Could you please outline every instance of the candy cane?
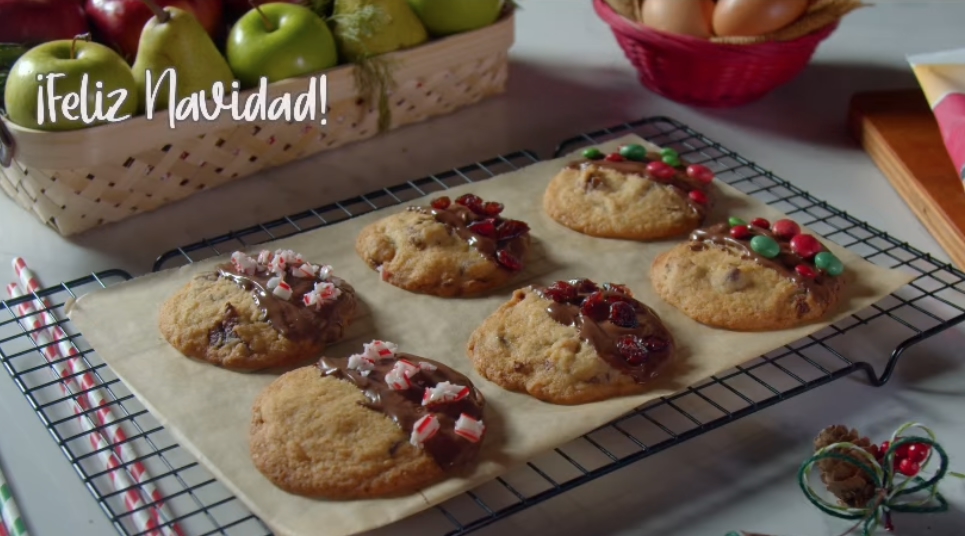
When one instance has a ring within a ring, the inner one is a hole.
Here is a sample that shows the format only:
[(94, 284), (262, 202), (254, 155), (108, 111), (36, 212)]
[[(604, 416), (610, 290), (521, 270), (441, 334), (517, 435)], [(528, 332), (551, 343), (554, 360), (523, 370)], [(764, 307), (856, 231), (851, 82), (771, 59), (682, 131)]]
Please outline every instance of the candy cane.
[(9, 486), (3, 474), (0, 472), (0, 522), (0, 536), (27, 536), (27, 530), (20, 513)]
[[(126, 435), (118, 424), (109, 424), (115, 420), (108, 407), (106, 398), (101, 390), (95, 388), (97, 382), (87, 369), (77, 375), (83, 364), (77, 356), (77, 351), (49, 312), (37, 310), (31, 302), (23, 302), (17, 307), (24, 320), (31, 316), (36, 318), (27, 322), (33, 330), (31, 336), (41, 348), (41, 352), (61, 381), (60, 385), (63, 392), (70, 397), (75, 414), (94, 408), (98, 409), (93, 413), (105, 430), (116, 439), (113, 445), (107, 441), (94, 429), (95, 424), (84, 418), (79, 419), (87, 432), (90, 432), (90, 441), (95, 450), (104, 449), (99, 455), (105, 463), (116, 490), (125, 489), (125, 504), (132, 513), (141, 531), (155, 530), (166, 519), (174, 519), (161, 502), (162, 496), (150, 482), (144, 482), (149, 476), (130, 445), (120, 442), (126, 440)], [(142, 491), (155, 502), (154, 508), (144, 509), (145, 504), (126, 471), (114, 471), (123, 466), (118, 457), (134, 460), (129, 469), (131, 475), (141, 486)], [(25, 279), (32, 283), (34, 293), (40, 290), (36, 278), (24, 267), (17, 275), (25, 274)], [(182, 536), (179, 526), (160, 527), (161, 534), (168, 536)], [(17, 285), (12, 283), (6, 289), (13, 299), (25, 295)], [(72, 356), (69, 360), (63, 361), (66, 356)], [(45, 309), (50, 305), (43, 301)]]

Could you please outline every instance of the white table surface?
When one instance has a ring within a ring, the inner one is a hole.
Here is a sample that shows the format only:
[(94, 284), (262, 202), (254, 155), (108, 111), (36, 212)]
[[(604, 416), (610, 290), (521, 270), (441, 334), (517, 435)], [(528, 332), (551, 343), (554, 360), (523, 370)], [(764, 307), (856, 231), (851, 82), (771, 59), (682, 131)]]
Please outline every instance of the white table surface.
[[(609, 30), (593, 13), (590, 0), (525, 0), (518, 17), (508, 94), (458, 113), (252, 177), (143, 216), (72, 239), (64, 239), (0, 196), (0, 264), (6, 267), (13, 256), (23, 256), (47, 285), (112, 267), (138, 274), (148, 272), (157, 254), (183, 244), (524, 147), (548, 156), (557, 142), (572, 135), (645, 116), (667, 115), (683, 122), (816, 195), (943, 260), (948, 259), (862, 150), (846, 135), (846, 107), (852, 92), (916, 86), (904, 55), (962, 47), (965, 2), (957, 0), (882, 1), (848, 16), (836, 33), (820, 47), (810, 67), (796, 80), (754, 105), (727, 111), (700, 111), (675, 104), (642, 89)], [(953, 454), (965, 452), (965, 374), (962, 369), (965, 329), (956, 329), (901, 363), (893, 380), (883, 388), (871, 388), (855, 378), (841, 380), (678, 446), (477, 532), (482, 535), (539, 534), (643, 534), (721, 536), (732, 529), (790, 536), (834, 536), (848, 527), (810, 507), (797, 487), (795, 473), (818, 429), (840, 422), (881, 435), (910, 419), (931, 424), (961, 472), (965, 462)], [(0, 460), (33, 535), (108, 535), (115, 531), (6, 373), (0, 375)], [(897, 535), (951, 535), (965, 532), (965, 484), (953, 480), (942, 485), (952, 504), (951, 512), (935, 516), (902, 516)]]

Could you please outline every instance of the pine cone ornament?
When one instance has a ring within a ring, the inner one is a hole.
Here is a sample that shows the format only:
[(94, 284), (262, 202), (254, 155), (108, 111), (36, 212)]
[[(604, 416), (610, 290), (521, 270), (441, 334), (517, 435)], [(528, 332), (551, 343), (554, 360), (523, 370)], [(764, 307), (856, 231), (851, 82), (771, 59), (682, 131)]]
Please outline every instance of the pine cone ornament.
[[(865, 508), (875, 496), (877, 491), (872, 478), (863, 470), (853, 464), (843, 460), (833, 459), (823, 459), (817, 463), (821, 476), (822, 481), (842, 505), (853, 508)], [(822, 430), (813, 443), (816, 451), (835, 443), (847, 442), (859, 446), (875, 457), (877, 453), (877, 448), (867, 437), (861, 437), (857, 431), (841, 425), (833, 425)], [(856, 458), (861, 454), (849, 449), (840, 448), (834, 451)]]

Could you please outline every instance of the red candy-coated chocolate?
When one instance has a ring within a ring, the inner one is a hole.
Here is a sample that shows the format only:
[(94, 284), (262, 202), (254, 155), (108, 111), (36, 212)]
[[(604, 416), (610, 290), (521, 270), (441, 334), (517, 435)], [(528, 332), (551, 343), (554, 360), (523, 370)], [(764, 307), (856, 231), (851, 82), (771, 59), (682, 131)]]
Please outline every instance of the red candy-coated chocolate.
[(605, 158), (606, 161), (617, 162), (621, 162), (625, 160), (623, 156), (618, 153), (610, 153), (612, 154), (608, 154)]
[(705, 193), (699, 190), (690, 191), (688, 195), (690, 199), (699, 204), (705, 204), (709, 201)]
[(819, 241), (811, 235), (805, 234), (799, 234), (790, 239), (790, 245), (793, 252), (805, 259), (811, 259), (818, 253), (823, 252), (823, 247)]
[(812, 267), (808, 265), (804, 264), (798, 264), (795, 268), (796, 273), (802, 277), (808, 279), (814, 279), (818, 275), (816, 270)]
[(653, 161), (647, 164), (647, 172), (659, 179), (669, 179), (675, 176), (676, 170), (671, 166), (661, 161)]
[(745, 225), (739, 225), (730, 228), (730, 233), (732, 237), (739, 240), (744, 239), (750, 236), (750, 229)]
[(699, 164), (693, 164), (687, 167), (686, 172), (688, 176), (700, 182), (707, 184), (713, 181), (715, 177), (714, 173), (711, 170), (704, 166)]
[(785, 240), (789, 240), (800, 233), (800, 226), (794, 221), (787, 219), (782, 219), (774, 222), (771, 227), (772, 233), (777, 237)]
[(751, 221), (751, 225), (764, 229), (770, 228), (770, 222), (763, 218), (756, 218)]

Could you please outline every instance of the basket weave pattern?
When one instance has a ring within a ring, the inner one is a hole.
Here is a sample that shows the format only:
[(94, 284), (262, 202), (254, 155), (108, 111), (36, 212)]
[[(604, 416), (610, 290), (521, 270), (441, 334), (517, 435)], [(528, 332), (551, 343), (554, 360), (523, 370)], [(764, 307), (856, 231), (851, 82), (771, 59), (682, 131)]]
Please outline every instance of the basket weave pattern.
[[(42, 162), (25, 162), (18, 158), (16, 144), (12, 166), (0, 169), (0, 187), (17, 203), (66, 236), (155, 209), (172, 202), (252, 174), (346, 144), (378, 135), (378, 114), (375, 106), (355, 93), (351, 66), (329, 74), (327, 123), (324, 127), (316, 122), (229, 122), (227, 127), (185, 137), (166, 127), (166, 120), (156, 116), (152, 122), (139, 117), (129, 121), (160, 123), (135, 130), (130, 135), (150, 136), (150, 146), (133, 154), (98, 145), (96, 150), (107, 154), (94, 165), (48, 168)], [(425, 46), (438, 48), (430, 58), (422, 47), (397, 53), (394, 59), (404, 66), (397, 70), (396, 85), (389, 96), (393, 129), (448, 113), (504, 91), (508, 75), (508, 49), (512, 41), (512, 19), (480, 31), (492, 35), (458, 36), (471, 39), (453, 40), (446, 49), (442, 41)], [(30, 147), (32, 153), (43, 153), (43, 147)], [(94, 136), (101, 126), (88, 130)], [(111, 144), (106, 135), (102, 145)], [(480, 40), (488, 40), (486, 46), (480, 46)], [(122, 122), (105, 127), (121, 127)], [(159, 131), (168, 137), (156, 136)]]
[(683, 104), (715, 108), (740, 106), (757, 100), (796, 77), (808, 64), (819, 44), (837, 28), (837, 22), (796, 40), (743, 45), (721, 44), (689, 36), (664, 33), (630, 21), (616, 13), (604, 0), (594, 0), (594, 7), (598, 15), (610, 26), (617, 41), (627, 58), (638, 71), (640, 83), (655, 93)]

